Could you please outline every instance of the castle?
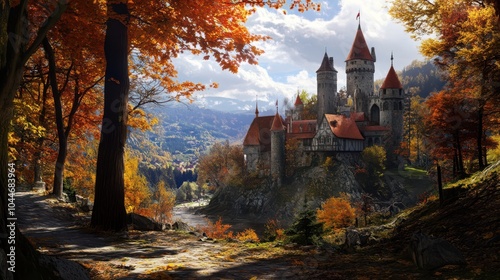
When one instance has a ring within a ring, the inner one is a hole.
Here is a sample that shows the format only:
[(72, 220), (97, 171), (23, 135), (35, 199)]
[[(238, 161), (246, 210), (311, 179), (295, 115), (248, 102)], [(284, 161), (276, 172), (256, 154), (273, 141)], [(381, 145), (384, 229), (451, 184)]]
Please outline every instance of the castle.
[(346, 59), (346, 76), (347, 80), (346, 91), (341, 93), (337, 92), (337, 71), (334, 66), (333, 57), (328, 57), (326, 51), (317, 73), (317, 118), (305, 120), (301, 118), (304, 109), (304, 105), (298, 94), (292, 109), (286, 110), (284, 119), (278, 112), (273, 116), (260, 116), (256, 105), (255, 117), (248, 130), (243, 142), (243, 149), (247, 171), (268, 171), (280, 185), (285, 173), (286, 150), (285, 146), (289, 143), (298, 143), (296, 149), (300, 154), (295, 160), (295, 166), (309, 166), (315, 158), (321, 158), (338, 153), (360, 153), (366, 147), (374, 145), (381, 145), (385, 147), (389, 159), (402, 139), (404, 90), (392, 64), (393, 58), (391, 54), (391, 66), (385, 79), (378, 92), (374, 92), (374, 77), (376, 57), (374, 48), (369, 49), (359, 24), (350, 52)]

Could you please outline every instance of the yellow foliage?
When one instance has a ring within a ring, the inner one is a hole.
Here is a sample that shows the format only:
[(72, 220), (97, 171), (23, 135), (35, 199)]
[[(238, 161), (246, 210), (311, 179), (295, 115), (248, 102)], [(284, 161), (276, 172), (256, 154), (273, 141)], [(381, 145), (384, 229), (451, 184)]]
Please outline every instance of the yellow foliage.
[(339, 229), (340, 228), (347, 227), (353, 224), (355, 219), (355, 210), (351, 205), (347, 198), (339, 197), (331, 197), (325, 201), (322, 205), (322, 209), (317, 209), (317, 218), (319, 222), (323, 222), (325, 228)]
[(172, 214), (175, 203), (176, 196), (174, 192), (167, 190), (163, 181), (160, 181), (157, 186), (155, 193), (153, 195), (153, 199), (154, 201), (150, 208), (153, 210), (154, 215), (154, 219), (158, 222), (163, 223), (172, 221)]
[(141, 208), (146, 208), (150, 201), (151, 195), (146, 178), (143, 175), (139, 174), (139, 158), (131, 157), (125, 152), (125, 170), (124, 174), (125, 190), (125, 204), (127, 212), (133, 212)]
[(258, 242), (260, 241), (257, 234), (256, 233), (253, 229), (247, 229), (242, 232), (241, 232), (236, 235), (236, 239), (243, 242), (248, 241)]
[(494, 162), (500, 160), (500, 135), (495, 135), (491, 137), (492, 139), (496, 144), (495, 148), (488, 150), (488, 161), (490, 162)]

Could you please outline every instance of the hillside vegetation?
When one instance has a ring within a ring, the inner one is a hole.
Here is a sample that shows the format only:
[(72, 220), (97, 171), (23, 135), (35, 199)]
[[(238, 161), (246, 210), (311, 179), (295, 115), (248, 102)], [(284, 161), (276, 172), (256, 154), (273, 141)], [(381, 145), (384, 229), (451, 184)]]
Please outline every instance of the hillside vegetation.
[(404, 250), (413, 233), (418, 231), (446, 239), (462, 251), (467, 261), (467, 273), (471, 278), (482, 279), (492, 279), (500, 274), (500, 261), (498, 253), (500, 249), (500, 160), (481, 171), (468, 178), (447, 186), (445, 190), (445, 200), (442, 206), (438, 200), (433, 200), (409, 210), (398, 218), (404, 220), (395, 229), (394, 234), (390, 241), (391, 246), (395, 252)]

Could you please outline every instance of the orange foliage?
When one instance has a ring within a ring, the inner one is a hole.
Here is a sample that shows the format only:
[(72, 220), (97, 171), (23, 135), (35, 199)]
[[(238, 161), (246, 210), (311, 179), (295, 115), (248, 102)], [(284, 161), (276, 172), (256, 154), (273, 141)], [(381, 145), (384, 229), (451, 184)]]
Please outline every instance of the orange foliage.
[(337, 229), (345, 227), (352, 225), (356, 217), (354, 208), (351, 205), (349, 201), (346, 197), (331, 197), (325, 201), (322, 205), (322, 209), (317, 209), (317, 217), (318, 221), (324, 223), (324, 227), (328, 228)]
[(265, 226), (265, 230), (264, 234), (266, 239), (270, 241), (281, 241), (285, 240), (285, 231), (282, 227), (280, 222), (278, 220), (274, 219), (270, 219), (266, 222)]
[(225, 224), (223, 224), (222, 219), (220, 216), (219, 219), (214, 223), (207, 219), (207, 225), (205, 226), (200, 226), (199, 229), (200, 230), (205, 233), (208, 237), (216, 239), (233, 238), (234, 235), (232, 231), (228, 231), (231, 227), (231, 225)]

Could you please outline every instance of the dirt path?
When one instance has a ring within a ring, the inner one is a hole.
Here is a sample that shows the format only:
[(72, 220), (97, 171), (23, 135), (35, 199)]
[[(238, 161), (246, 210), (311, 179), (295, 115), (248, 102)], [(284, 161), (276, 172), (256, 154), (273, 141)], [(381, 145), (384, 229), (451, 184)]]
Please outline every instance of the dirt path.
[(17, 197), (18, 226), (40, 252), (76, 261), (88, 269), (94, 279), (138, 279), (162, 277), (180, 279), (249, 279), (253, 277), (260, 279), (274, 279), (289, 278), (291, 271), (298, 266), (292, 261), (305, 252), (298, 250), (286, 250), (282, 248), (269, 248), (257, 244), (200, 242), (197, 236), (171, 231), (146, 233), (131, 231), (127, 237), (101, 234), (93, 232), (82, 226), (86, 221), (65, 204), (32, 192), (18, 192)]

